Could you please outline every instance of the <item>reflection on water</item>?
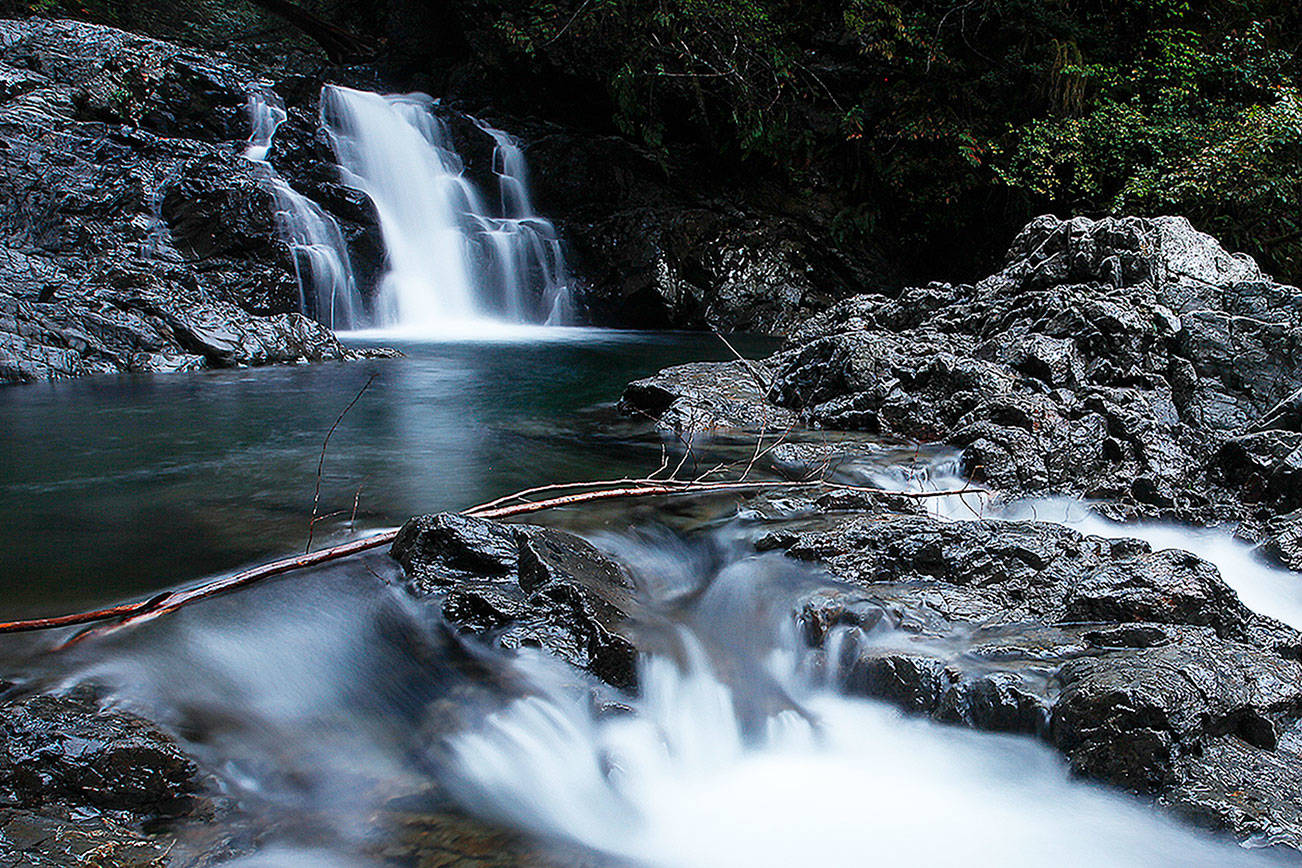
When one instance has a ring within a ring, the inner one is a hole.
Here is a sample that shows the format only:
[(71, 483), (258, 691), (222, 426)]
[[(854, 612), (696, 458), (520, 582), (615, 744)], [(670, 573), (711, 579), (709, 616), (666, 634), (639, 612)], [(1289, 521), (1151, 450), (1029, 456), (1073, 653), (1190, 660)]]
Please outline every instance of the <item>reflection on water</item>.
[(615, 399), (627, 381), (684, 360), (729, 358), (729, 352), (713, 336), (628, 334), (573, 329), (544, 342), (509, 334), (471, 344), (397, 344), (407, 358), (177, 375), (111, 377), (0, 390), (0, 515), (7, 541), (0, 549), (0, 597), (9, 616), (119, 599), (299, 549), (304, 545), (322, 439), (332, 422), (373, 373), (377, 379), (332, 436), (325, 466), (320, 512), (337, 514), (317, 528), (318, 545), (347, 527), (356, 500), (358, 528), (394, 525), (416, 513), (459, 508), (538, 483), (648, 471), (658, 462), (658, 441), (634, 425), (597, 426), (588, 407)]

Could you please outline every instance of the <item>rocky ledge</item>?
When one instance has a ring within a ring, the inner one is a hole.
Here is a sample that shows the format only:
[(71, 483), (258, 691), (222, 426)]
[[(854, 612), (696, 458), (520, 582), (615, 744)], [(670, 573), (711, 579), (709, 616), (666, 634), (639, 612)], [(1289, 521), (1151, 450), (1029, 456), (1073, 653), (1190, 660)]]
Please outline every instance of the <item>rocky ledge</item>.
[[(121, 371), (167, 371), (349, 358), (350, 354), (325, 327), (301, 315), (291, 253), (276, 235), (274, 199), (256, 165), (241, 156), (249, 129), (243, 106), (259, 75), (220, 55), (198, 52), (110, 28), (75, 22), (34, 19), (0, 22), (0, 310), (0, 382), (21, 382)], [(313, 143), (310, 121), (299, 111), (288, 122), (286, 135)], [(328, 150), (317, 141), (315, 155), (300, 162), (323, 164)]]
[[(1302, 633), (1247, 609), (1211, 564), (1183, 551), (1157, 550), (1138, 540), (1097, 538), (1042, 522), (942, 521), (897, 499), (835, 489), (818, 497), (760, 495), (741, 505), (737, 513), (755, 547), (819, 566), (824, 579), (796, 593), (790, 615), (813, 656), (850, 692), (881, 699), (948, 724), (1038, 737), (1064, 753), (1074, 772), (1146, 797), (1199, 826), (1230, 833), (1251, 844), (1302, 850)], [(408, 521), (392, 548), (416, 597), (430, 602), (467, 639), (510, 649), (539, 648), (622, 689), (636, 690), (632, 668), (639, 616), (629, 570), (567, 532), (441, 514)]]
[(1182, 218), (1074, 220), (1039, 217), (1014, 240), (1005, 269), (974, 285), (937, 284), (904, 290), (897, 296), (859, 295), (807, 320), (772, 358), (754, 363), (673, 367), (628, 387), (622, 407), (676, 429), (791, 427), (851, 430), (911, 443), (944, 443), (961, 449), (963, 474), (1008, 496), (1059, 493), (1101, 501), (1120, 514), (1202, 522), (1232, 522), (1284, 563), (1302, 568), (1302, 292), (1270, 280), (1247, 256), (1230, 254)]

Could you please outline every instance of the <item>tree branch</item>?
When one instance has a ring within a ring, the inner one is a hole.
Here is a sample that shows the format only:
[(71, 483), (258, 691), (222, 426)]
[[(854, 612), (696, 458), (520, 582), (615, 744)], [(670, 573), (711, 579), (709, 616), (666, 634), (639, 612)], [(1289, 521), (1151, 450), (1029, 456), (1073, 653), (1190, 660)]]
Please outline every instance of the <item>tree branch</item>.
[[(260, 565), (192, 588), (160, 594), (143, 602), (54, 617), (0, 623), (0, 634), (35, 631), (117, 619), (116, 623), (99, 625), (77, 634), (55, 648), (61, 650), (91, 638), (100, 637), (120, 629), (147, 621), (191, 603), (250, 585), (265, 579), (347, 557), (392, 543), (398, 534), (398, 530), (390, 530), (337, 546)], [(528, 489), (491, 503), (496, 504), (535, 492), (581, 488), (603, 485), (607, 487), (577, 492), (537, 501), (503, 505), (483, 505), (462, 510), (462, 514), (485, 519), (502, 519), (556, 508), (606, 500), (644, 497), (730, 493), (776, 489), (834, 489), (921, 499), (965, 494), (978, 490), (966, 486), (960, 489), (924, 492), (899, 492), (873, 487), (836, 484), (823, 479), (800, 481), (681, 481), (644, 478), (609, 481), (603, 483), (583, 482)]]

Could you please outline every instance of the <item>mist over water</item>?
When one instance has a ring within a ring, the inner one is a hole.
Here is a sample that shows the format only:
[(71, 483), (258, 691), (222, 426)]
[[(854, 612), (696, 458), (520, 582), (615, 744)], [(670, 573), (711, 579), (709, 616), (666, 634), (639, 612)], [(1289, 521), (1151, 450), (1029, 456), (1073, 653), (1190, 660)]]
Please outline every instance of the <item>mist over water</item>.
[[(983, 866), (1160, 866), (1262, 864), (1261, 856), (1180, 826), (1138, 801), (1070, 778), (1065, 763), (1055, 752), (1027, 738), (976, 733), (907, 717), (881, 702), (848, 697), (796, 635), (791, 613), (795, 592), (813, 579), (778, 555), (745, 555), (698, 579), (703, 593), (695, 609), (672, 628), (674, 652), (646, 655), (641, 666), (641, 693), (624, 711), (605, 712), (551, 661), (525, 654), (515, 664), (536, 690), (453, 740), (454, 790), (474, 810), (508, 823), (574, 841), (636, 863), (671, 867), (907, 864)], [(670, 574), (682, 575), (681, 552), (659, 549)], [(656, 555), (645, 550), (633, 558), (646, 571)]]

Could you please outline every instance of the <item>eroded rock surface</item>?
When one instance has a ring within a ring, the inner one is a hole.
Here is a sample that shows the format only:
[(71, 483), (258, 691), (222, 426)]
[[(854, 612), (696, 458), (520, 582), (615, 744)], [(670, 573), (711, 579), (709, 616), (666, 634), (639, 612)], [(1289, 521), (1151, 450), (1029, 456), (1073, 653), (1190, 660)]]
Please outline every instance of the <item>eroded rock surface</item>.
[(759, 546), (822, 565), (841, 583), (805, 594), (796, 605), (805, 641), (823, 653), (848, 689), (951, 723), (991, 730), (1037, 734), (1062, 751), (1076, 772), (1152, 797), (1198, 823), (1248, 838), (1302, 849), (1302, 701), (1302, 634), (1247, 610), (1212, 565), (1182, 551), (1156, 551), (1140, 541), (1093, 538), (1053, 524), (989, 521), (955, 523), (881, 510), (845, 509), (843, 499), (824, 499), (820, 518), (795, 529), (773, 529), (759, 537)]
[(456, 514), (440, 514), (409, 519), (392, 546), (392, 555), (404, 567), (412, 594), (437, 601), (446, 620), (464, 632), (484, 637), (505, 648), (538, 647), (618, 687), (631, 687), (636, 683), (636, 649), (620, 631), (633, 601), (631, 580), (622, 568), (576, 536), (556, 530), (520, 525), (515, 526)]
[(325, 327), (301, 315), (291, 255), (276, 233), (274, 201), (257, 166), (241, 156), (249, 125), (243, 107), (258, 74), (224, 58), (104, 27), (76, 22), (32, 19), (0, 24), (0, 178), (0, 381), (23, 382), (119, 371), (162, 371), (346, 358), (349, 354)]
[[(1299, 508), (1302, 423), (1296, 406), (1302, 379), (1302, 292), (1270, 281), (1248, 258), (1228, 253), (1181, 218), (1070, 220), (1042, 217), (1029, 224), (1013, 242), (1006, 268), (976, 285), (937, 284), (904, 290), (899, 296), (861, 295), (840, 303), (797, 328), (782, 351), (757, 365), (773, 377), (762, 396), (735, 364), (672, 369), (630, 386), (623, 403), (631, 411), (660, 417), (668, 427), (719, 424), (709, 413), (683, 413), (679, 408), (727, 404), (730, 424), (748, 428), (771, 407), (789, 411), (810, 427), (862, 431), (904, 441), (960, 446), (965, 475), (1009, 494), (1066, 493), (1111, 502), (1150, 516), (1243, 521), (1246, 536), (1273, 539), (1285, 529), (1271, 523), (1275, 516)], [(1273, 547), (1290, 547), (1287, 536)]]

